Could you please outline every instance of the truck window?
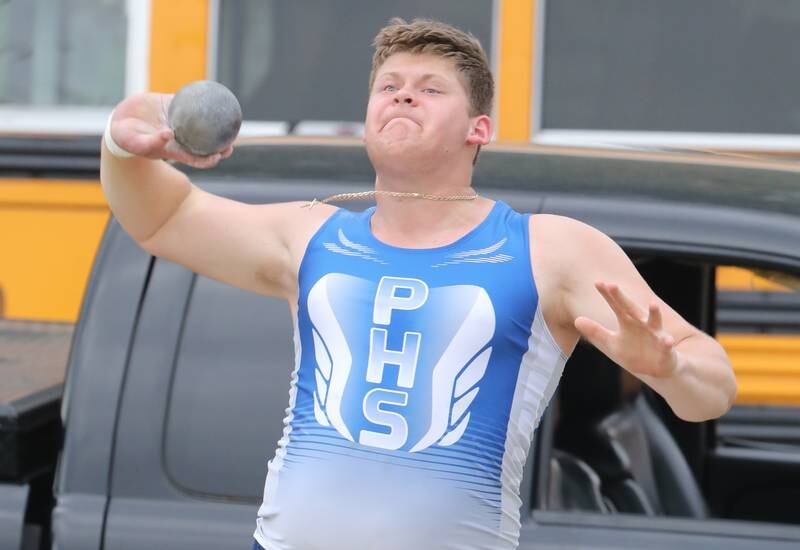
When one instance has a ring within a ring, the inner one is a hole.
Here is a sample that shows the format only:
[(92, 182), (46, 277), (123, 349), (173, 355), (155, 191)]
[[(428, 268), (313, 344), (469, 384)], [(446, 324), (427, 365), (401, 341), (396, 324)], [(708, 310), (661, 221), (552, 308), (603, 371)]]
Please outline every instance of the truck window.
[[(586, 512), (604, 516), (625, 514), (647, 518), (647, 525), (669, 530), (675, 518), (800, 524), (800, 518), (791, 504), (798, 493), (800, 467), (796, 459), (800, 445), (798, 394), (800, 390), (797, 380), (800, 371), (798, 329), (800, 279), (795, 272), (698, 262), (684, 259), (656, 258), (652, 256), (635, 260), (639, 270), (658, 294), (691, 322), (714, 335), (727, 351), (737, 376), (739, 393), (734, 408), (717, 420), (703, 423), (685, 422), (675, 417), (664, 400), (588, 344), (578, 345), (565, 368), (550, 421), (543, 421), (539, 434), (540, 463), (536, 509), (566, 512), (561, 521), (579, 523)], [(616, 519), (597, 519), (596, 525), (611, 525)], [(552, 432), (552, 451), (547, 446)]]
[(170, 394), (164, 441), (165, 468), (172, 481), (184, 490), (214, 497), (260, 499), (268, 460), (272, 456), (283, 429), (282, 421), (288, 402), (289, 381), (294, 361), (292, 325), (288, 305), (283, 301), (248, 293), (198, 275), (194, 281), (179, 345)]

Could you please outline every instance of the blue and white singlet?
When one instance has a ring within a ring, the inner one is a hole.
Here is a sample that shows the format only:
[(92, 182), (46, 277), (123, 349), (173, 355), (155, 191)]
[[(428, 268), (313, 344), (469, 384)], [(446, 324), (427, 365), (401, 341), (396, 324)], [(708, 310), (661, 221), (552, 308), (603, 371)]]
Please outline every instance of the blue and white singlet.
[(341, 208), (332, 215), (310, 240), (299, 271), (299, 299), (295, 329), (296, 360), (283, 436), (269, 467), (254, 538), (267, 550), (508, 550), (516, 548), (519, 535), (519, 485), (533, 432), (558, 382), (566, 360), (544, 323), (531, 270), (528, 219), (498, 200), (485, 220), (454, 244), (432, 249), (403, 249), (383, 244), (371, 234), (372, 208), (358, 214)]

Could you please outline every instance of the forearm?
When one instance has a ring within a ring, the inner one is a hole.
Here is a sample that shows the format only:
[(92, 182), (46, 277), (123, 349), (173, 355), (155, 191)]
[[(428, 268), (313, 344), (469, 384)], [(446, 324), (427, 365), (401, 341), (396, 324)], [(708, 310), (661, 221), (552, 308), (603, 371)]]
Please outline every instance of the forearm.
[(143, 242), (152, 236), (173, 214), (191, 192), (192, 184), (184, 174), (163, 161), (136, 157), (125, 159), (114, 157), (103, 144), (101, 148), (101, 186), (111, 209), (116, 218), (126, 231), (138, 242)]
[(677, 367), (670, 376), (660, 377), (641, 375), (642, 380), (664, 397), (677, 416), (688, 421), (703, 421), (719, 417), (729, 410), (736, 395), (736, 380), (727, 355), (717, 341), (701, 333), (682, 340), (675, 347), (677, 355)]

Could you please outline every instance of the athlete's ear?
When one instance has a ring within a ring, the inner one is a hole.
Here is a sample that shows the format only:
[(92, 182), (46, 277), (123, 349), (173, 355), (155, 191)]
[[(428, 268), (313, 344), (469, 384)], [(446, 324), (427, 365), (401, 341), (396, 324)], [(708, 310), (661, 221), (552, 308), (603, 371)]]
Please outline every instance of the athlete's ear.
[(486, 115), (480, 115), (471, 119), (469, 132), (467, 136), (467, 143), (471, 145), (485, 145), (489, 143), (492, 135), (492, 121), (490, 117)]

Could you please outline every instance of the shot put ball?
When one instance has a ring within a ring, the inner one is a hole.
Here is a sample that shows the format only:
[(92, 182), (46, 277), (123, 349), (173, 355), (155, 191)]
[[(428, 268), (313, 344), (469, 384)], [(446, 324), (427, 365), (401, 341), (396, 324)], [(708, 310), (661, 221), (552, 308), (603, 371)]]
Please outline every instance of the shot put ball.
[(207, 156), (220, 152), (231, 144), (238, 134), (242, 121), (242, 113), (240, 105), (234, 94), (226, 87), (218, 82), (202, 80), (188, 83), (176, 93), (170, 104), (168, 112), (168, 122), (175, 135), (175, 140), (187, 151), (198, 156)]

